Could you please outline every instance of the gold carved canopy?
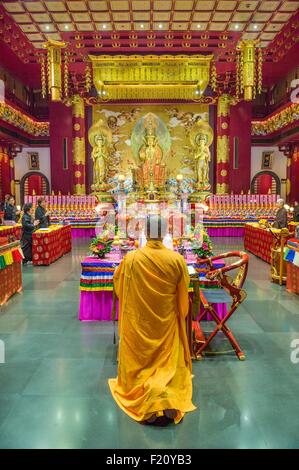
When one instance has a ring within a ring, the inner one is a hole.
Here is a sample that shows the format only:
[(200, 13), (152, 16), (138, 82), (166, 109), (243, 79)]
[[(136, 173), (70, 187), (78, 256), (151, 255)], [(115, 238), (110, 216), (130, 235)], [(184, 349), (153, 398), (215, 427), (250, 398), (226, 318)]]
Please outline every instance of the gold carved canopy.
[(104, 101), (113, 100), (122, 101), (139, 99), (184, 100), (189, 100), (198, 99), (204, 92), (209, 82), (210, 74), (210, 65), (213, 55), (203, 56), (198, 55), (192, 56), (186, 56), (182, 55), (172, 56), (168, 55), (156, 56), (151, 55), (143, 56), (91, 56), (88, 57), (91, 60), (93, 68), (93, 79), (100, 98)]

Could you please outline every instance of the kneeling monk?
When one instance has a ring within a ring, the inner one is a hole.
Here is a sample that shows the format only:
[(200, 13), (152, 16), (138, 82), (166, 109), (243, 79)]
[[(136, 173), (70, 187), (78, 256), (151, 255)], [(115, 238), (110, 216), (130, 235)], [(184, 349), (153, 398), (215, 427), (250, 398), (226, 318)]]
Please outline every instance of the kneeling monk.
[(118, 378), (109, 380), (109, 385), (115, 401), (128, 415), (137, 421), (158, 422), (162, 419), (179, 423), (185, 412), (192, 411), (196, 408), (192, 403), (192, 370), (190, 354), (187, 340), (185, 320), (188, 312), (188, 296), (189, 276), (186, 264), (182, 256), (164, 247), (162, 241), (164, 234), (161, 226), (163, 221), (157, 216), (150, 216), (147, 221), (147, 245), (142, 248), (126, 255), (114, 275), (114, 287), (119, 300), (119, 337)]

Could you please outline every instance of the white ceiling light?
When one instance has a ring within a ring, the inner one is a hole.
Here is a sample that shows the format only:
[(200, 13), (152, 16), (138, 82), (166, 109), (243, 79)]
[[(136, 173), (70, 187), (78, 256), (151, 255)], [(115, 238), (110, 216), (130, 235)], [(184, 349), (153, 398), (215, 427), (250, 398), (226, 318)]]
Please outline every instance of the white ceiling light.
[(163, 25), (161, 24), (159, 24), (159, 28), (162, 29), (163, 27)]
[(105, 24), (103, 24), (103, 29), (106, 29), (107, 27), (107, 25)]

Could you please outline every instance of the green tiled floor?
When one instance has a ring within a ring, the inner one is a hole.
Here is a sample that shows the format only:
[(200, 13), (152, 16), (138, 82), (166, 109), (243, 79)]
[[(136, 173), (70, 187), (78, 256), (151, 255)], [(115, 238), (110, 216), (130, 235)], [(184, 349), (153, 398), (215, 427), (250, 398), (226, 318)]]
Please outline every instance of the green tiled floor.
[[(290, 362), (291, 340), (299, 337), (299, 296), (288, 294), (285, 289), (269, 282), (269, 265), (252, 256), (246, 288), (249, 297), (229, 322), (247, 356), (246, 362), (239, 362), (233, 354), (210, 356), (201, 362), (194, 363), (194, 402), (198, 407), (196, 411), (186, 416), (180, 425), (161, 428), (140, 425), (131, 420), (116, 406), (109, 393), (106, 379), (116, 375), (116, 348), (113, 344), (113, 329), (110, 323), (80, 323), (77, 318), (79, 294), (80, 261), (87, 251), (88, 240), (76, 242), (72, 253), (49, 267), (34, 268), (30, 265), (24, 268), (24, 294), (14, 296), (0, 312), (0, 339), (5, 342), (6, 364), (0, 364), (0, 448), (173, 448), (299, 448), (298, 398), (299, 394), (299, 365)], [(238, 248), (242, 241), (237, 239), (213, 239), (218, 252)], [(216, 345), (226, 350), (227, 345), (219, 338)]]

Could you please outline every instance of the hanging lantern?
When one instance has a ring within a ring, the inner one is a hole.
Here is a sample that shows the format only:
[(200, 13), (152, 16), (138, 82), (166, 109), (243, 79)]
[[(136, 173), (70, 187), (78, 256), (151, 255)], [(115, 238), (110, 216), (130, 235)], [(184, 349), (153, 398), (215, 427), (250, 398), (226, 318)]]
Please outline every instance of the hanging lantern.
[(250, 101), (255, 98), (257, 92), (261, 94), (262, 84), (262, 53), (260, 47), (258, 53), (256, 52), (257, 40), (243, 40), (238, 44), (237, 53), (237, 58), (236, 73), (237, 77), (236, 82), (236, 97), (238, 98), (244, 91), (244, 101)]
[(85, 75), (85, 88), (88, 94), (89, 90), (90, 92), (91, 86), (91, 68), (89, 64), (89, 63), (86, 64)]
[(211, 75), (210, 84), (213, 91), (214, 92), (216, 92), (217, 84), (217, 73), (216, 66), (215, 62), (212, 62), (211, 71)]
[(51, 95), (52, 101), (61, 101), (62, 89), (62, 82), (61, 59), (61, 53), (62, 49), (66, 47), (66, 43), (50, 40), (44, 46), (48, 52), (48, 88)]
[(263, 57), (263, 52), (261, 47), (259, 47), (258, 50), (258, 72), (257, 70), (258, 81), (257, 90), (259, 94), (262, 92), (262, 75)]
[(45, 98), (46, 98), (47, 94), (47, 86), (46, 73), (45, 58), (43, 55), (40, 57), (41, 71), (41, 77), (42, 93), (42, 97)]
[(68, 84), (69, 78), (68, 61), (69, 63), (69, 54), (67, 50), (64, 53), (64, 97), (67, 98), (68, 98), (69, 94)]

